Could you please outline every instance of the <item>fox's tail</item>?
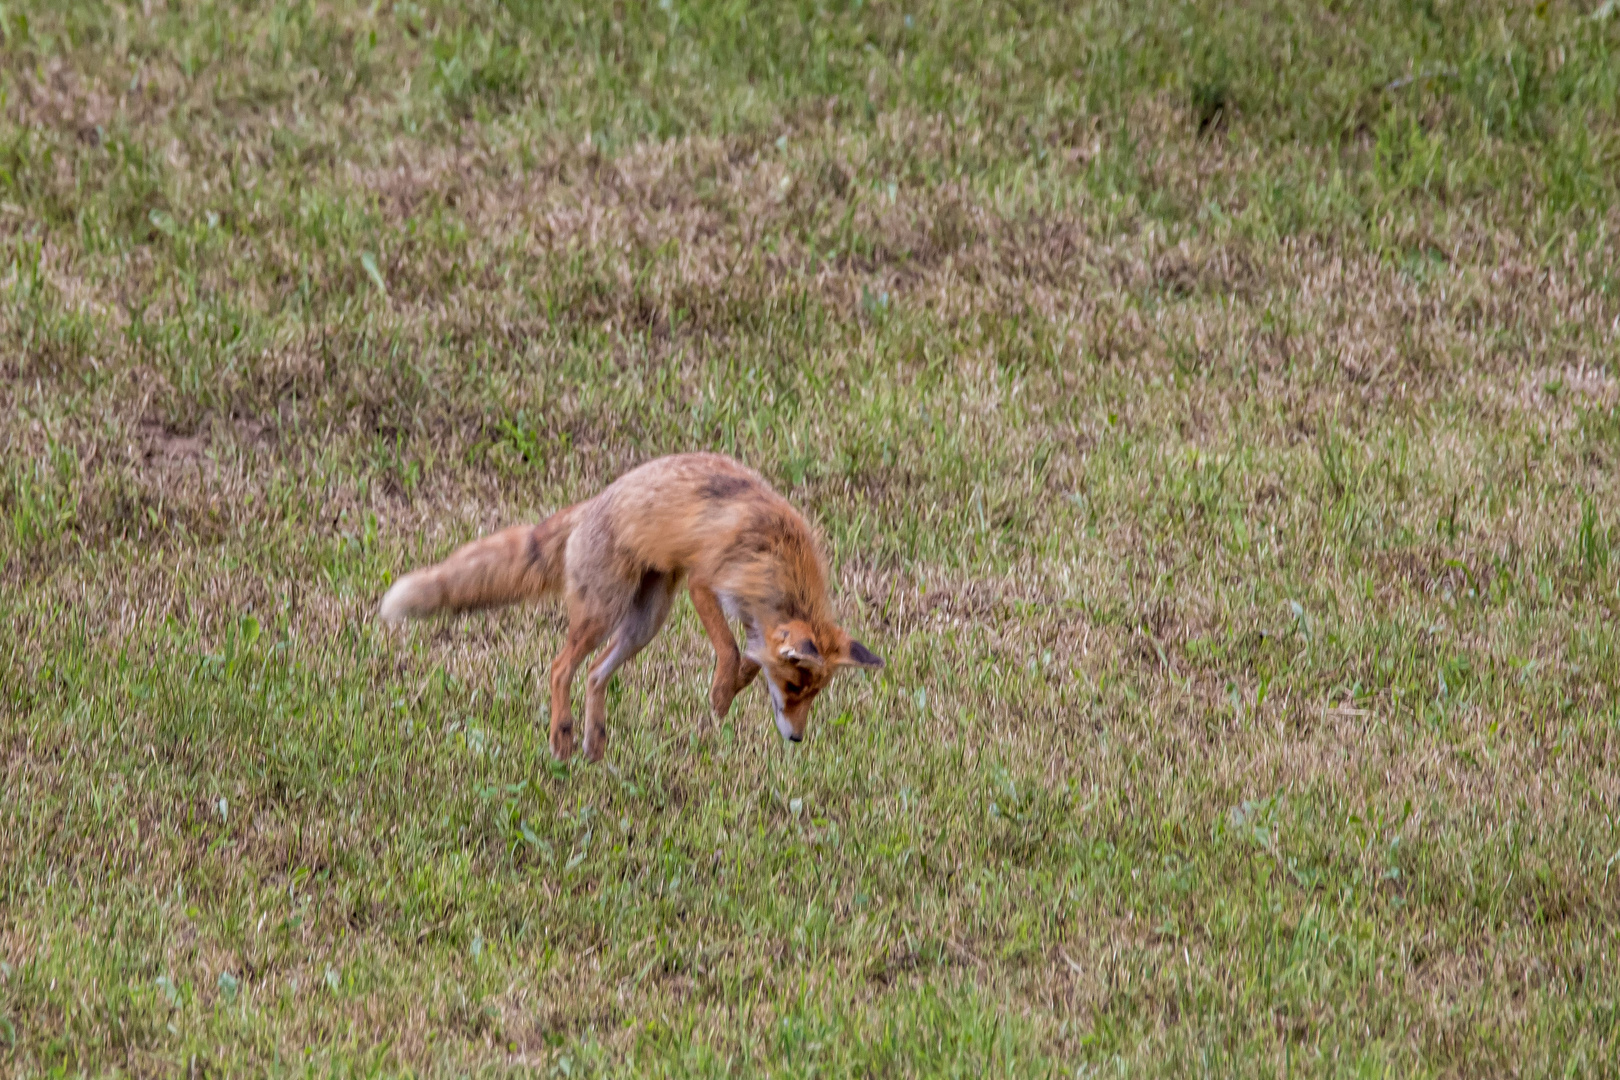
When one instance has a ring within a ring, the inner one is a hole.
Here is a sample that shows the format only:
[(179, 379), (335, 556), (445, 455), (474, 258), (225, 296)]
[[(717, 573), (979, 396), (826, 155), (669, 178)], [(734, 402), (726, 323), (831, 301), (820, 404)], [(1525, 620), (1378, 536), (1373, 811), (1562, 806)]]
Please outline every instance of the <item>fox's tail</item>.
[(514, 526), (462, 546), (438, 564), (411, 572), (395, 582), (382, 599), (379, 615), (389, 625), (440, 613), (481, 609), (546, 598), (563, 591), (566, 547), (577, 508), (571, 507), (558, 512), (538, 525)]

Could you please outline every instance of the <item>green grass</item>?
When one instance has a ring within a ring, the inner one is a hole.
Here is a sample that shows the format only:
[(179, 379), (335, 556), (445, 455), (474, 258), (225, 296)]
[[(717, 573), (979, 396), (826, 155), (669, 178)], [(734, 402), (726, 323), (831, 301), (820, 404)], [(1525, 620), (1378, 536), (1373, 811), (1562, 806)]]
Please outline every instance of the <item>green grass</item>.
[[(1078, 1075), (1615, 1075), (1620, 1054), (1620, 652), (1620, 11), (1591, 3), (692, 3), (252, 3), (5, 0), (0, 9), (0, 1063), (7, 1074)], [(495, 525), (537, 519), (653, 455), (722, 449), (765, 471), (824, 531), (846, 623), (890, 662), (819, 700), (805, 744), (784, 747), (756, 690), (720, 725), (706, 717), (709, 655), (690, 605), (612, 687), (607, 763), (552, 763), (537, 684), (562, 630), (557, 611), (514, 611), (384, 633), (374, 607), (392, 577)]]

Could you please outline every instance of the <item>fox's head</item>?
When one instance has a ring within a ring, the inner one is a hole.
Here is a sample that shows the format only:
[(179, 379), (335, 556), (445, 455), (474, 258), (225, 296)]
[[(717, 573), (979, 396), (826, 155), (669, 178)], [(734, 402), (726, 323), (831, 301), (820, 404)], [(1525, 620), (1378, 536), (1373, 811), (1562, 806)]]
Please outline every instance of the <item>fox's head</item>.
[(812, 702), (838, 671), (847, 668), (877, 670), (884, 666), (884, 661), (837, 626), (817, 630), (804, 620), (791, 620), (773, 627), (750, 645), (749, 654), (760, 666), (767, 683), (779, 732), (787, 741), (798, 742), (803, 738)]

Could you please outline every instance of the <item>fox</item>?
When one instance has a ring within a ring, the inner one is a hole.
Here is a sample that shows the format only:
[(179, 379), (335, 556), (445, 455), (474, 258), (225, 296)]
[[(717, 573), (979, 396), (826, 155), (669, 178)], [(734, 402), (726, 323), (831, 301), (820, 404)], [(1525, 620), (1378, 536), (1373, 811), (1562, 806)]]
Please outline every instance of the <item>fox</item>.
[[(549, 747), (556, 759), (568, 760), (576, 749), (571, 697), (577, 669), (606, 642), (587, 674), (583, 752), (588, 762), (601, 761), (607, 746), (606, 690), (611, 676), (659, 634), (683, 585), (716, 655), (708, 703), (716, 720), (723, 720), (737, 696), (763, 673), (777, 728), (784, 740), (798, 744), (805, 736), (812, 702), (840, 671), (883, 669), (884, 661), (838, 625), (828, 593), (828, 569), (821, 545), (805, 518), (756, 471), (721, 453), (689, 453), (657, 458), (626, 472), (592, 498), (560, 510), (536, 525), (514, 525), (459, 547), (441, 562), (401, 576), (383, 595), (378, 615), (388, 626), (430, 616), (559, 598), (566, 604), (567, 634), (550, 670)], [(744, 648), (739, 648), (732, 624), (744, 628)]]

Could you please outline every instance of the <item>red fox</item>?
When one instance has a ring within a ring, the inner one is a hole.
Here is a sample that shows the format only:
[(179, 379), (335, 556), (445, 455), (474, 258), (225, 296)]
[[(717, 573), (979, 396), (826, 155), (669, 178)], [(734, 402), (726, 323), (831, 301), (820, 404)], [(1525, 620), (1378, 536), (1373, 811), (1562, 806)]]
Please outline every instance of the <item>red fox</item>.
[[(569, 623), (565, 644), (550, 669), (550, 748), (558, 759), (570, 758), (575, 744), (569, 696), (577, 668), (606, 640), (609, 645), (587, 676), (584, 756), (599, 761), (606, 749), (606, 690), (611, 675), (657, 635), (683, 582), (717, 656), (709, 702), (717, 718), (724, 718), (734, 698), (763, 670), (780, 735), (793, 743), (802, 740), (812, 701), (841, 668), (881, 669), (884, 661), (838, 626), (831, 612), (824, 559), (809, 525), (759, 474), (722, 454), (696, 453), (665, 457), (644, 464), (622, 476), (593, 498), (561, 510), (537, 525), (514, 526), (461, 547), (437, 565), (411, 572), (392, 585), (381, 602), (380, 617), (387, 622), (563, 595)], [(740, 652), (729, 620), (743, 622), (747, 649)]]

